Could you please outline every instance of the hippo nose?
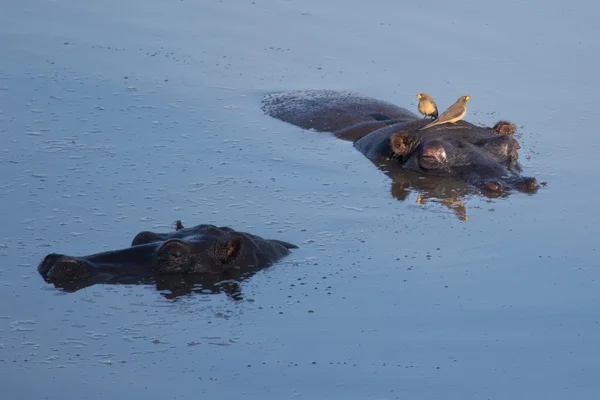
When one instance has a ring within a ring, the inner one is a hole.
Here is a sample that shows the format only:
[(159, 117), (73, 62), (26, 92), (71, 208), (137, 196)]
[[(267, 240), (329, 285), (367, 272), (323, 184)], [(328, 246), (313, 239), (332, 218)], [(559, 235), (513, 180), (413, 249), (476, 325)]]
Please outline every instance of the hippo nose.
[(483, 183), (483, 189), (487, 190), (488, 191), (496, 193), (500, 193), (504, 191), (505, 189), (503, 185), (497, 182), (493, 181), (487, 181)]
[(540, 185), (539, 184), (536, 178), (528, 177), (529, 178), (524, 178), (524, 186), (526, 190), (530, 191), (534, 191), (538, 189)]
[(39, 273), (45, 278), (47, 277), (48, 273), (50, 270), (60, 258), (64, 257), (63, 255), (54, 253), (46, 256), (40, 263), (37, 268)]
[(520, 177), (515, 183), (514, 181), (514, 185), (519, 191), (526, 192), (536, 192), (539, 188), (539, 184), (536, 178), (532, 177)]
[(80, 261), (70, 257), (62, 256), (50, 267), (45, 276), (46, 279), (58, 281), (73, 281), (87, 278), (90, 275), (86, 263)]

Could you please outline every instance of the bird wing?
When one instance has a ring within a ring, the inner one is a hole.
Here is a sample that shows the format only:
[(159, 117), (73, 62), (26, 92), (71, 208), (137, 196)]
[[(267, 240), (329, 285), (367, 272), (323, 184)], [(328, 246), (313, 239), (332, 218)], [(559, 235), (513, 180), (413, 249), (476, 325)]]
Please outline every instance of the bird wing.
[(460, 108), (460, 104), (457, 102), (452, 105), (447, 109), (439, 116), (438, 120), (444, 120), (451, 119), (459, 115), (462, 111)]
[(422, 130), (439, 124), (443, 124), (444, 122), (445, 121), (441, 121), (440, 118), (439, 118), (434, 121), (418, 129), (418, 130)]

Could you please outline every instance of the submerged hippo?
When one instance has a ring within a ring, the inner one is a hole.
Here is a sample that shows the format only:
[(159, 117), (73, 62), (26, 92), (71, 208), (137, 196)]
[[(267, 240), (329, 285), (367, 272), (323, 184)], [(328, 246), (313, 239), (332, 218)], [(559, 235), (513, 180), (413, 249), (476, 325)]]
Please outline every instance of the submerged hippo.
[[(155, 282), (160, 290), (173, 285), (172, 289), (185, 287), (189, 289), (198, 284), (213, 290), (215, 284), (227, 279), (242, 279), (268, 266), (289, 254), (289, 249), (298, 248), (295, 245), (277, 240), (269, 240), (247, 233), (239, 232), (227, 227), (219, 227), (212, 225), (200, 225), (190, 228), (184, 228), (178, 220), (175, 231), (168, 233), (140, 232), (133, 240), (129, 248), (79, 257), (75, 257), (58, 254), (48, 254), (38, 266), (38, 271), (45, 280), (68, 291), (73, 291), (99, 283), (148, 283)], [(185, 275), (192, 277), (190, 285), (180, 278)]]
[[(477, 126), (465, 121), (444, 124), (418, 130), (430, 122), (401, 107), (355, 93), (325, 90), (308, 90), (266, 95), (263, 100), (263, 111), (270, 116), (306, 129), (333, 133), (339, 138), (354, 142), (355, 147), (385, 172), (394, 179), (398, 178), (402, 182), (411, 181), (418, 190), (421, 185), (434, 191), (431, 197), (444, 197), (434, 194), (438, 189), (445, 193), (442, 182), (461, 182), (495, 196), (505, 194), (511, 189), (532, 193), (537, 191), (539, 184), (535, 178), (520, 176), (521, 167), (517, 150), (521, 147), (513, 136), (516, 129), (513, 123), (501, 121), (492, 128)], [(435, 178), (427, 180), (422, 179), (423, 174)], [(451, 190), (455, 195), (458, 188), (454, 184)], [(419, 179), (405, 171), (413, 171)]]

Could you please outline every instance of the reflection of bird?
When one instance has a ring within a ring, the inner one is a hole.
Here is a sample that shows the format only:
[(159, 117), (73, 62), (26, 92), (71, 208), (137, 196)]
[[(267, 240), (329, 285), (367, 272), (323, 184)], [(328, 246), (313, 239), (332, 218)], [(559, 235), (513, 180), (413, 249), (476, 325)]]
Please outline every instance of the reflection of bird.
[(460, 120), (466, 115), (467, 109), (466, 102), (472, 97), (468, 95), (466, 96), (462, 96), (452, 105), (439, 116), (439, 118), (421, 128), (421, 129), (425, 129), (433, 126), (442, 124), (447, 123), (455, 123)]
[(418, 111), (426, 117), (430, 116), (437, 120), (438, 117), (438, 111), (437, 106), (433, 98), (429, 94), (425, 93), (420, 93), (415, 95), (420, 99), (418, 106)]

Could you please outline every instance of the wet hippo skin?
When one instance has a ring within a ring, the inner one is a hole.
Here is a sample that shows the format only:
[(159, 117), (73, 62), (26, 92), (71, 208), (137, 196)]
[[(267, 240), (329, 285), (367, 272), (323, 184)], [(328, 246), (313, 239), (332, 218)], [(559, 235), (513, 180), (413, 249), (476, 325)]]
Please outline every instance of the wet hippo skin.
[(185, 229), (178, 220), (175, 231), (167, 233), (141, 232), (134, 238), (130, 247), (123, 249), (77, 257), (51, 253), (45, 257), (38, 266), (38, 271), (46, 281), (71, 292), (98, 283), (149, 283), (154, 282), (158, 284), (172, 283), (181, 287), (187, 285), (177, 276), (191, 276), (192, 286), (199, 283), (208, 287), (227, 279), (240, 279), (266, 267), (288, 255), (295, 245), (277, 240), (268, 240), (252, 234), (236, 231), (228, 227), (219, 227), (212, 225), (200, 225)]

